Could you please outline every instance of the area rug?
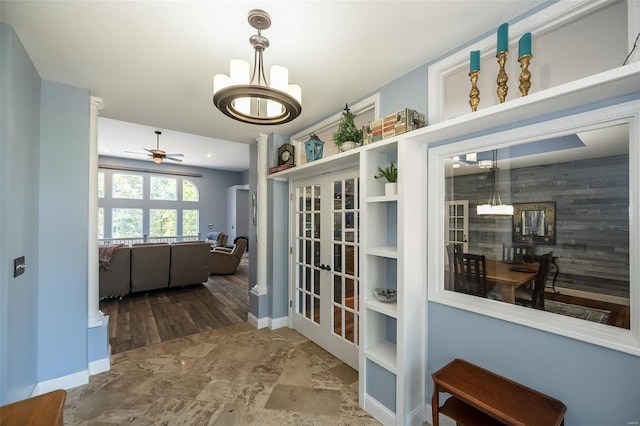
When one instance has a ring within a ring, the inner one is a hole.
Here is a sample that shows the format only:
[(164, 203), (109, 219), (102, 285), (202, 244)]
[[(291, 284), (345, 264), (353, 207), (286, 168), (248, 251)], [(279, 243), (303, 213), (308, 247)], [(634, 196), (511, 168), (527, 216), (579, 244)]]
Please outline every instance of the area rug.
[(545, 300), (545, 309), (546, 311), (558, 314), (577, 318), (600, 323), (607, 323), (611, 311), (570, 304), (567, 304), (562, 302), (550, 300)]

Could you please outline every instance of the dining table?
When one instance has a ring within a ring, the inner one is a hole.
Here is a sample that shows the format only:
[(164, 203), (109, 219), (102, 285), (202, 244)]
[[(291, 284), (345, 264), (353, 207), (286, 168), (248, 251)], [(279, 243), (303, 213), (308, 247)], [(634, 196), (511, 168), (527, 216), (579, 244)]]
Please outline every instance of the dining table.
[(515, 294), (516, 288), (523, 286), (534, 281), (539, 267), (539, 263), (516, 263), (486, 258), (486, 275), (488, 287), (494, 284), (500, 292), (503, 302), (515, 304)]

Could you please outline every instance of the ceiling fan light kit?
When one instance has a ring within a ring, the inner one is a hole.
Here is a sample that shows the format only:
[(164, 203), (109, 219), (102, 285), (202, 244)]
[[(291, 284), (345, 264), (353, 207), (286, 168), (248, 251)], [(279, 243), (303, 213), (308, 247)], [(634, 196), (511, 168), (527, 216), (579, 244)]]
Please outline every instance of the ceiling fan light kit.
[(262, 10), (254, 9), (249, 12), (248, 19), (249, 25), (258, 30), (257, 34), (250, 37), (250, 43), (254, 49), (254, 64), (251, 74), (248, 61), (233, 59), (230, 64), (230, 76), (219, 74), (214, 76), (213, 83), (213, 103), (222, 113), (233, 119), (250, 124), (265, 125), (274, 125), (286, 123), (295, 119), (301, 114), (301, 88), (297, 85), (288, 83), (288, 69), (281, 66), (272, 66), (270, 70), (270, 84), (268, 84), (264, 72), (263, 52), (269, 45), (268, 39), (261, 34), (261, 30), (268, 29), (271, 25), (271, 19), (268, 13)]
[[(165, 159), (174, 161), (178, 162), (182, 162), (183, 160), (174, 157), (183, 157), (184, 155), (179, 153), (169, 154), (159, 148), (159, 138), (162, 132), (157, 129), (155, 132), (157, 140), (156, 149), (152, 149), (142, 148), (149, 153), (147, 157), (157, 164), (161, 164)], [(136, 154), (138, 153), (132, 152)]]

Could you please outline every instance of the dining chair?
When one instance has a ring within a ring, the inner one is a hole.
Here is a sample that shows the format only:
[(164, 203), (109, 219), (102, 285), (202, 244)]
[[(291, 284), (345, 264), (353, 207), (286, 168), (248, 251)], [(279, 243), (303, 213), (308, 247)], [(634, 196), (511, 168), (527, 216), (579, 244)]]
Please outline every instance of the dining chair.
[(445, 277), (445, 289), (450, 290), (455, 290), (452, 287), (455, 280), (455, 270), (454, 266), (455, 262), (455, 254), (462, 253), (463, 251), (463, 245), (460, 243), (449, 243), (447, 246), (447, 258), (449, 267)]
[(468, 253), (454, 253), (454, 291), (487, 298), (486, 259), (484, 255), (479, 255)]
[(528, 244), (516, 243), (503, 243), (502, 256), (502, 260), (506, 262), (522, 263), (524, 256), (533, 256), (533, 246)]
[(516, 303), (521, 305), (530, 306), (535, 309), (545, 310), (545, 305), (544, 292), (545, 286), (549, 273), (553, 253), (551, 252), (541, 255), (524, 256), (524, 260), (528, 262), (536, 262), (539, 264), (538, 271), (533, 282), (530, 286), (525, 286), (517, 288), (515, 292)]

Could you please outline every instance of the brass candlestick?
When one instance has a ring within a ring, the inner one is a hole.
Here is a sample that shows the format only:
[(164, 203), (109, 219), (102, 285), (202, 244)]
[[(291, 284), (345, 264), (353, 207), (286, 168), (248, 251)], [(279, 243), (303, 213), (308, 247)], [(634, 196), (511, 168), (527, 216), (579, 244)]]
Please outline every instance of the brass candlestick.
[(469, 72), (469, 76), (471, 81), (471, 90), (469, 96), (469, 103), (473, 112), (476, 111), (480, 101), (480, 97), (479, 96), (480, 92), (477, 85), (478, 78), (480, 71), (477, 70)]
[(520, 83), (519, 88), (522, 96), (527, 96), (531, 85), (531, 74), (528, 67), (532, 56), (531, 54), (521, 56), (518, 60), (521, 68), (520, 79), (519, 77)]
[(499, 72), (497, 78), (497, 93), (500, 103), (504, 103), (508, 92), (508, 88), (507, 84), (508, 80), (508, 77), (505, 71), (505, 64), (508, 53), (508, 51), (501, 51), (496, 56), (498, 60)]

